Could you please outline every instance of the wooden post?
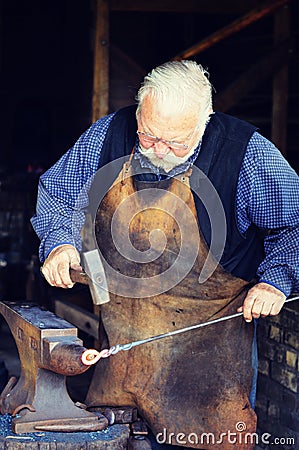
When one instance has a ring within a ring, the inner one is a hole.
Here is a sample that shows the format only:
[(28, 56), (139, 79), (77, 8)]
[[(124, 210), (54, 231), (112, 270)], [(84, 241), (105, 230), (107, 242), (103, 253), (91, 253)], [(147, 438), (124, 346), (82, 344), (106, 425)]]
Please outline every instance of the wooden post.
[(109, 7), (108, 0), (97, 0), (96, 5), (96, 26), (94, 52), (94, 72), (93, 87), (92, 110), (92, 121), (95, 121), (108, 113), (109, 107)]
[[(274, 143), (280, 150), (286, 156), (287, 148), (287, 117), (288, 95), (288, 58), (285, 58), (280, 70), (275, 73), (273, 80), (272, 109), (272, 125), (271, 138)], [(288, 5), (286, 5), (276, 13), (274, 17), (274, 43), (277, 44), (286, 39), (287, 39), (290, 33), (289, 26), (289, 10)]]

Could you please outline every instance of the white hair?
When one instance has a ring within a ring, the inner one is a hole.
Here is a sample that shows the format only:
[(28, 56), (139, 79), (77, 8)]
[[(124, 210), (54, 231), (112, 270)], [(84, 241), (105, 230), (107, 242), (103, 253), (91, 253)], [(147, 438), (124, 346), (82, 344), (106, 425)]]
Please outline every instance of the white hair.
[(185, 112), (192, 111), (206, 122), (208, 116), (212, 111), (212, 86), (208, 78), (209, 74), (202, 66), (194, 61), (186, 60), (181, 61), (170, 61), (163, 64), (154, 69), (145, 77), (137, 94), (136, 99), (138, 103), (136, 114), (138, 116), (142, 109), (142, 103), (145, 98), (149, 96), (153, 99), (156, 105), (160, 110), (172, 115), (179, 115)]

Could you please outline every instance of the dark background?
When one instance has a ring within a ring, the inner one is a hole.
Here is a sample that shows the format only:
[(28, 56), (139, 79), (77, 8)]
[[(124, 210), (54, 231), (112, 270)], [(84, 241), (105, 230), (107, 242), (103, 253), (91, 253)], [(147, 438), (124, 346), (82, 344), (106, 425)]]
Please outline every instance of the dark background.
[[(14, 1), (2, 0), (0, 4), (0, 122), (1, 126), (0, 179), (0, 278), (2, 282), (4, 297), (22, 296), (28, 267), (32, 256), (37, 254), (38, 242), (31, 228), (29, 220), (34, 211), (38, 176), (57, 160), (92, 122), (93, 56), (96, 8), (94, 0)], [(125, 54), (139, 65), (144, 75), (153, 67), (165, 61), (239, 17), (236, 13), (214, 14), (155, 12), (150, 13), (114, 11), (110, 16), (110, 44)], [(273, 17), (269, 16), (194, 58), (208, 69), (216, 93), (220, 92), (238, 76), (267, 52), (273, 44)], [(272, 80), (268, 80), (243, 99), (241, 103), (228, 112), (258, 125), (262, 134), (271, 139)], [(295, 169), (299, 169), (299, 152), (298, 148), (299, 132), (298, 94), (299, 64), (297, 45), (290, 56), (287, 153), (286, 157)], [(291, 29), (293, 37), (298, 40), (299, 9), (297, 0), (292, 0), (291, 5)], [(120, 65), (111, 64), (111, 85), (124, 74)], [(127, 88), (133, 97), (138, 85), (134, 77), (134, 83), (128, 82)], [(15, 271), (19, 263), (20, 271)]]
[[(91, 123), (91, 107), (93, 83), (93, 48), (95, 25), (95, 2), (90, 0), (72, 1), (68, 0), (44, 1), (32, 0), (27, 2), (2, 0), (0, 4), (1, 24), (0, 72), (1, 76), (1, 171), (13, 172), (26, 170), (29, 163), (40, 163), (44, 169), (56, 161)], [(144, 69), (144, 73), (237, 18), (239, 16), (230, 14), (169, 13), (115, 12), (110, 14), (110, 43), (124, 52)], [(200, 54), (195, 59), (209, 70), (215, 90), (219, 92), (267, 51), (272, 43), (273, 16), (269, 16)], [(236, 113), (262, 126), (261, 131), (269, 137), (269, 119), (271, 112), (271, 84), (268, 80), (231, 113)], [(290, 60), (290, 110), (296, 109), (298, 98), (297, 78), (298, 72), (298, 58), (297, 53)], [(296, 0), (291, 3), (292, 34), (298, 38), (299, 8)], [(111, 74), (113, 79), (122, 77), (121, 72)], [(128, 86), (132, 91), (139, 86)], [(291, 155), (296, 164), (297, 156)], [(290, 124), (294, 120), (290, 112)], [(290, 152), (294, 151), (290, 142)]]

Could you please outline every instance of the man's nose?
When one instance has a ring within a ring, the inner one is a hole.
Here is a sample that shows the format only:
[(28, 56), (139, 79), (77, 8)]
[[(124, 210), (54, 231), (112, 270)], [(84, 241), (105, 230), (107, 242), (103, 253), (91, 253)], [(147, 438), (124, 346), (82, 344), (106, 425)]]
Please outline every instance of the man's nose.
[(154, 150), (155, 155), (162, 158), (165, 156), (170, 152), (170, 147), (163, 141), (161, 140), (156, 142), (153, 144)]

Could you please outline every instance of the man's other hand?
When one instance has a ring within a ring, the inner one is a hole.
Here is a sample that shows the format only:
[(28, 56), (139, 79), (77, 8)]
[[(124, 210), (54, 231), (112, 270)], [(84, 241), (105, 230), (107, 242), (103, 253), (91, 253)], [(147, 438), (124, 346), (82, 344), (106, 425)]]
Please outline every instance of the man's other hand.
[(74, 284), (70, 276), (70, 268), (75, 270), (82, 271), (82, 268), (80, 264), (80, 257), (78, 252), (74, 246), (68, 244), (64, 244), (54, 248), (49, 254), (44, 263), (41, 269), (41, 271), (48, 283), (52, 286), (63, 288), (72, 288)]
[(256, 318), (277, 315), (280, 311), (287, 297), (278, 289), (266, 283), (262, 282), (252, 287), (248, 292), (243, 304), (237, 311), (239, 312), (243, 312), (244, 319), (248, 322), (251, 322), (253, 318)]

